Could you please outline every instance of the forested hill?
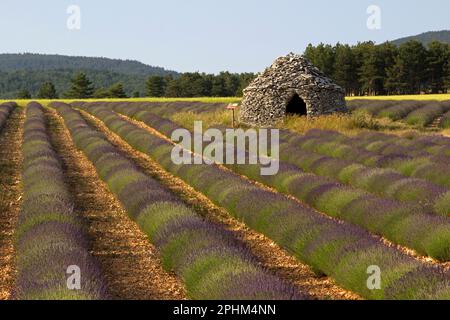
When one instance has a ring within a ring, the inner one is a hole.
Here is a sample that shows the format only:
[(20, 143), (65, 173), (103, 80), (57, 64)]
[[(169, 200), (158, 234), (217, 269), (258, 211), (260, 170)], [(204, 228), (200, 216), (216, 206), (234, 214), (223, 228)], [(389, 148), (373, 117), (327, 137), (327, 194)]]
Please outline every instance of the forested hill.
[(392, 41), (392, 43), (396, 45), (400, 45), (412, 40), (415, 40), (422, 43), (422, 44), (426, 46), (430, 43), (434, 41), (438, 41), (444, 43), (450, 44), (450, 30), (444, 30), (442, 31), (435, 31), (423, 33), (415, 36), (412, 36), (399, 39)]
[(114, 84), (119, 82), (123, 83), (127, 94), (131, 95), (135, 92), (145, 93), (145, 82), (150, 75), (178, 75), (173, 71), (169, 71), (159, 67), (150, 66), (136, 61), (111, 59), (105, 58), (75, 57), (58, 55), (26, 54), (0, 54), (0, 98), (12, 98), (16, 97), (19, 90), (27, 90), (34, 96), (44, 82), (49, 81), (54, 84), (58, 93), (66, 92), (70, 86), (70, 80), (74, 77), (77, 72), (81, 71), (85, 72), (97, 88), (107, 88)]
[(100, 57), (81, 57), (57, 55), (50, 55), (26, 53), (24, 54), (0, 54), (0, 71), (7, 72), (11, 72), (21, 70), (34, 71), (53, 70), (68, 69), (105, 71), (129, 75), (164, 75), (171, 74), (175, 76), (176, 72), (166, 70), (160, 67), (150, 66), (137, 61), (127, 60), (112, 59)]

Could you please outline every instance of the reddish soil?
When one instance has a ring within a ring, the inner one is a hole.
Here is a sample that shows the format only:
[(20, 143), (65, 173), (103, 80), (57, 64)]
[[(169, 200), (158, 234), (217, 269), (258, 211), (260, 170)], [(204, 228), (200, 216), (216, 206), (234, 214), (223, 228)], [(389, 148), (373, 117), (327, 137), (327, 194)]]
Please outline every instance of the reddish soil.
[(22, 197), (21, 177), (22, 157), (22, 146), (23, 126), (25, 118), (25, 110), (19, 107), (15, 110), (7, 121), (6, 125), (0, 133), (0, 300), (5, 300), (10, 298), (13, 288), (16, 271), (15, 266), (14, 233), (20, 209), (20, 205)]

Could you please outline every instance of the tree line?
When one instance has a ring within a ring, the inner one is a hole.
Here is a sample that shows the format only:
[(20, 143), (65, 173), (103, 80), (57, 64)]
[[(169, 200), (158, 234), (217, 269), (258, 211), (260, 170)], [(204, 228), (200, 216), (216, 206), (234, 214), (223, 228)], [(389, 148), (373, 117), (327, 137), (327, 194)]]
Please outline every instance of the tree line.
[[(145, 92), (134, 91), (131, 95), (132, 97), (227, 97), (242, 96), (244, 88), (255, 78), (255, 74), (249, 73), (236, 74), (225, 72), (215, 75), (195, 72), (197, 73), (185, 73), (175, 77), (170, 74), (165, 76), (157, 75), (153, 75), (148, 78), (145, 84)], [(84, 72), (78, 72), (71, 81), (70, 89), (60, 95), (51, 81), (47, 81), (43, 83), (36, 94), (36, 98), (41, 99), (56, 99), (60, 97), (70, 99), (105, 98), (126, 98), (131, 97), (126, 92), (123, 84), (119, 82), (107, 88), (99, 88), (95, 89), (94, 84)], [(28, 90), (22, 89), (18, 94), (18, 99), (31, 99), (32, 95)]]
[[(69, 90), (61, 95), (58, 94), (54, 84), (50, 81), (44, 82), (39, 89), (35, 97), (39, 99), (55, 99), (59, 98), (76, 99), (101, 98), (126, 98), (128, 97), (125, 91), (122, 83), (117, 83), (106, 89), (104, 88), (94, 89), (93, 84), (86, 74), (80, 71), (71, 81), (71, 86)], [(18, 94), (18, 99), (29, 99), (34, 98), (27, 89), (21, 89)]]
[(447, 93), (450, 87), (450, 44), (433, 41), (426, 47), (420, 42), (413, 40), (397, 46), (389, 42), (377, 45), (373, 42), (362, 42), (352, 46), (338, 43), (334, 46), (322, 44), (317, 46), (309, 45), (305, 51), (305, 56), (316, 66), (346, 90), (346, 94), (350, 96), (371, 95), (392, 95), (396, 94)]
[(152, 97), (199, 97), (203, 96), (212, 97), (225, 97), (242, 96), (244, 90), (256, 76), (252, 73), (235, 74), (227, 72), (222, 72), (216, 75), (201, 73), (195, 73), (185, 73), (176, 78), (171, 75), (165, 76), (151, 76), (147, 81), (146, 86), (147, 90), (146, 95)]
[[(450, 87), (450, 44), (433, 41), (426, 47), (420, 42), (412, 40), (398, 46), (388, 42), (377, 45), (373, 42), (362, 42), (352, 46), (338, 43), (334, 46), (322, 44), (316, 46), (308, 45), (304, 54), (312, 63), (345, 89), (348, 96), (436, 93), (447, 93)], [(127, 91), (122, 82), (118, 82), (108, 87), (95, 88), (93, 83), (84, 72), (79, 72), (71, 79), (70, 89), (62, 93), (58, 93), (54, 84), (50, 81), (43, 82), (35, 97), (42, 99), (55, 99), (59, 97), (73, 99), (100, 98), (155, 97), (221, 97), (242, 96), (243, 91), (256, 76), (252, 73), (243, 73), (239, 74), (223, 72), (217, 75), (196, 72), (177, 75), (153, 75), (147, 78), (141, 90)], [(18, 98), (28, 99), (33, 97), (28, 90), (24, 89), (18, 93)]]

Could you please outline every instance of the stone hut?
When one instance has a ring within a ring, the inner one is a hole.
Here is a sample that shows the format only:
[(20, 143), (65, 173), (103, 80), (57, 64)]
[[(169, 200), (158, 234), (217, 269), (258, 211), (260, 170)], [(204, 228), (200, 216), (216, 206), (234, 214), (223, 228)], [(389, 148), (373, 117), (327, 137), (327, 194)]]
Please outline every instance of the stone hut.
[(241, 122), (251, 125), (260, 126), (269, 126), (284, 119), (286, 115), (293, 114), (309, 116), (313, 116), (338, 112), (347, 112), (345, 100), (345, 91), (328, 78), (317, 68), (302, 56), (291, 53), (287, 56), (278, 58), (275, 62), (254, 80), (244, 91), (244, 97), (241, 105), (239, 118)]

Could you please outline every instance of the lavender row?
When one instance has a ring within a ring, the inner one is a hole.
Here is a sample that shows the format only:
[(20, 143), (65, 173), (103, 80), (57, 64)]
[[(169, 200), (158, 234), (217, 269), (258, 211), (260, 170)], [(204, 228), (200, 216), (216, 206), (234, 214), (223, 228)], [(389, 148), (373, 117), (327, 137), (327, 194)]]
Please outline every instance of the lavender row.
[[(150, 111), (150, 110), (154, 113), (164, 117), (172, 115), (179, 112), (191, 112), (197, 114), (212, 112), (225, 109), (226, 104), (222, 103), (213, 103), (191, 102), (177, 102), (162, 103), (158, 106), (153, 103), (144, 103), (140, 106)], [(125, 104), (121, 106), (127, 106)]]
[[(255, 299), (308, 299), (307, 294), (300, 294), (290, 285), (277, 278), (258, 266), (249, 249), (235, 239), (231, 233), (216, 225), (201, 218), (171, 193), (163, 188), (159, 183), (139, 170), (135, 164), (108, 142), (102, 134), (92, 129), (79, 114), (67, 105), (54, 103), (53, 105), (64, 119), (78, 148), (84, 152), (96, 168), (99, 175), (108, 185), (110, 189), (119, 199), (127, 210), (131, 219), (137, 222), (140, 227), (161, 252), (163, 264), (166, 269), (175, 271), (184, 281), (189, 297), (196, 299), (236, 299), (240, 300)], [(132, 129), (121, 125), (120, 130), (122, 134), (133, 134)], [(153, 145), (155, 149), (159, 145)]]
[(395, 101), (389, 100), (385, 101), (377, 100), (353, 100), (355, 101), (348, 101), (349, 109), (353, 111), (360, 110), (367, 112), (375, 116), (382, 117), (387, 117), (393, 120), (399, 120), (403, 119), (408, 123), (412, 125), (426, 126), (433, 122), (438, 117), (449, 111), (450, 105), (450, 101), (436, 102), (438, 101), (415, 101), (411, 100)]
[[(450, 147), (450, 138), (441, 135), (431, 134), (424, 135), (422, 134), (413, 134), (402, 137), (395, 135), (386, 134), (382, 133), (377, 134), (381, 141), (386, 140), (390, 140), (395, 141), (400, 145), (413, 148), (417, 150), (423, 149), (427, 152), (434, 154), (439, 154), (439, 150), (435, 150), (436, 147), (443, 147), (441, 146)], [(366, 136), (370, 137), (371, 135), (375, 136), (375, 134), (370, 132), (366, 132), (359, 135), (362, 137)], [(444, 155), (444, 152), (440, 153)]]
[(450, 188), (450, 167), (448, 164), (450, 160), (450, 156), (434, 156), (422, 151), (407, 151), (408, 147), (399, 146), (390, 141), (382, 143), (372, 144), (367, 148), (358, 147), (359, 141), (358, 137), (350, 138), (336, 132), (317, 130), (310, 130), (306, 135), (300, 135), (288, 133), (282, 135), (282, 140), (288, 145), (294, 146), (299, 145), (300, 148), (330, 156), (336, 158), (351, 160), (365, 165), (371, 167), (378, 167), (395, 170), (405, 176), (425, 180), (436, 185), (442, 186), (446, 188)]
[(448, 112), (447, 112), (443, 115), (441, 120), (439, 124), (440, 127), (444, 129), (446, 129), (450, 128), (450, 111)]
[(355, 136), (352, 140), (356, 147), (362, 147), (372, 151), (388, 153), (398, 153), (400, 152), (410, 156), (425, 156), (429, 155), (444, 156), (450, 156), (450, 138), (438, 135), (411, 135), (403, 137), (395, 135), (378, 132), (366, 131), (368, 132), (362, 132)]
[[(432, 299), (450, 297), (450, 276), (440, 268), (422, 263), (405, 255), (397, 250), (386, 246), (359, 227), (350, 224), (334, 221), (301, 204), (282, 195), (261, 189), (242, 177), (213, 165), (176, 165), (171, 161), (172, 144), (126, 121), (107, 108), (99, 106), (85, 105), (86, 110), (101, 120), (114, 132), (136, 149), (149, 155), (161, 164), (166, 170), (178, 176), (211, 199), (216, 204), (225, 208), (235, 217), (244, 221), (247, 225), (269, 237), (301, 260), (313, 267), (316, 272), (331, 276), (341, 285), (370, 299)], [(367, 285), (367, 268), (376, 264), (382, 271), (384, 281), (380, 290), (370, 290)]]
[[(447, 187), (450, 187), (450, 167), (441, 164), (429, 163), (426, 158), (422, 159), (409, 158), (404, 156), (388, 155), (380, 155), (370, 151), (335, 143), (327, 144), (328, 140), (349, 141), (347, 137), (336, 132), (314, 130), (306, 137), (293, 134), (286, 131), (282, 135), (283, 140), (292, 140), (294, 142), (283, 144), (288, 152), (281, 152), (284, 160), (299, 166), (306, 171), (336, 179), (342, 183), (351, 185), (360, 189), (399, 201), (417, 201), (427, 210), (445, 216), (450, 212), (449, 193)], [(157, 125), (160, 131), (169, 136), (178, 126), (174, 123), (163, 118), (156, 119), (156, 124), (152, 119), (156, 117), (144, 107), (134, 104), (123, 103), (123, 104), (109, 104), (109, 106), (122, 113), (138, 117), (140, 121), (146, 122), (153, 126)], [(306, 153), (304, 149), (328, 155), (328, 157)], [(302, 152), (290, 146), (305, 143)], [(388, 168), (383, 169), (373, 168), (372, 167), (384, 166)], [(329, 158), (331, 157), (342, 158), (347, 161)], [(398, 169), (400, 173), (395, 172), (389, 169)], [(370, 167), (357, 165), (357, 163), (361, 163)], [(386, 188), (386, 183), (390, 184), (391, 188)], [(297, 157), (289, 156), (296, 153)], [(414, 178), (407, 178), (410, 174)]]
[(106, 287), (99, 268), (95, 260), (89, 253), (89, 243), (82, 221), (73, 211), (74, 203), (65, 183), (60, 160), (53, 148), (47, 133), (46, 122), (42, 106), (36, 103), (30, 103), (27, 108), (24, 135), (23, 153), (24, 159), (22, 172), (24, 193), (16, 234), (17, 265), (18, 273), (16, 283), (15, 298), (29, 300), (40, 299), (72, 300), (103, 299), (107, 298)]
[[(118, 109), (125, 109), (130, 108), (150, 111), (154, 114), (164, 117), (170, 116), (177, 112), (183, 111), (187, 111), (195, 113), (211, 112), (212, 111), (223, 109), (225, 105), (220, 103), (216, 103), (182, 102), (161, 103), (151, 102), (143, 102), (130, 104), (127, 102), (113, 102), (107, 103), (111, 108)], [(436, 136), (422, 136), (422, 135), (412, 141), (408, 139), (404, 139), (410, 148), (414, 147), (417, 150), (422, 150), (426, 147), (429, 147), (432, 154), (437, 154), (441, 151), (442, 154), (450, 150), (436, 150), (436, 147), (444, 145), (450, 145), (450, 139)], [(429, 104), (438, 103), (431, 101), (375, 101), (365, 100), (365, 103), (371, 103), (374, 105), (380, 105), (380, 103), (385, 107), (399, 105), (416, 105), (420, 109), (427, 106)], [(444, 110), (449, 107), (450, 101), (446, 101), (439, 104)], [(389, 137), (389, 135), (380, 133), (375, 133), (382, 137)], [(99, 102), (91, 105), (100, 105), (103, 103)], [(420, 145), (416, 145), (419, 141)], [(450, 152), (446, 154), (450, 156)]]
[[(197, 114), (212, 112), (225, 109), (226, 104), (222, 103), (207, 103), (191, 101), (176, 101), (174, 102), (136, 102), (131, 105), (127, 102), (108, 102), (108, 106), (109, 105), (114, 108), (135, 108), (141, 110), (146, 110), (163, 117), (167, 117), (179, 112), (189, 112)], [(73, 102), (72, 105), (77, 106), (82, 106), (89, 103), (79, 101), (81, 102)], [(100, 105), (104, 104), (104, 102), (93, 102), (88, 105)]]
[[(257, 165), (232, 165), (233, 170), (252, 179), (263, 183), (307, 203), (314, 208), (326, 214), (360, 226), (371, 232), (384, 237), (393, 242), (414, 249), (420, 254), (429, 256), (441, 261), (450, 261), (450, 220), (446, 217), (440, 217), (428, 212), (424, 212), (422, 206), (378, 197), (359, 189), (346, 186), (326, 177), (331, 176), (341, 168), (326, 161), (318, 160), (313, 165), (315, 169), (320, 168), (328, 173), (325, 177), (303, 172), (294, 165), (289, 165), (298, 161), (309, 161), (307, 154), (303, 159), (292, 150), (282, 148), (281, 153), (290, 156), (282, 156), (287, 162), (280, 161), (280, 172), (275, 176), (264, 176), (260, 174), (261, 167)], [(436, 208), (446, 213), (448, 209), (448, 198), (441, 196), (437, 202)], [(376, 181), (381, 186), (386, 181)]]
[(393, 106), (394, 105), (399, 102), (397, 102), (392, 100), (373, 100), (357, 99), (355, 100), (347, 101), (347, 105), (349, 109), (349, 110), (353, 111), (360, 110), (364, 111), (373, 115), (375, 115), (381, 111), (381, 110), (386, 109)]
[(423, 106), (423, 102), (415, 101), (402, 101), (388, 108), (384, 109), (377, 113), (377, 116), (390, 118), (392, 120), (399, 120), (404, 118), (409, 114), (422, 107)]
[[(257, 165), (235, 165), (230, 168), (241, 174), (275, 188), (279, 191), (293, 196), (330, 216), (339, 218), (357, 225), (397, 243), (411, 248), (422, 254), (427, 255), (442, 261), (450, 260), (450, 221), (446, 218), (435, 216), (431, 213), (423, 213), (423, 205), (411, 204), (377, 197), (358, 188), (353, 188), (340, 184), (330, 177), (337, 177), (344, 168), (353, 169), (352, 165), (340, 160), (326, 157), (312, 158), (310, 153), (282, 147), (280, 149), (281, 158), (286, 162), (280, 161), (280, 172), (275, 176), (264, 176), (260, 174), (261, 168)], [(148, 112), (138, 112), (135, 116), (137, 120), (141, 121), (154, 128), (167, 136), (178, 126), (169, 120), (161, 118)], [(429, 196), (441, 205), (441, 198), (446, 190), (432, 190)], [(316, 176), (302, 171), (297, 167), (302, 164), (311, 167), (322, 175)], [(381, 181), (380, 185), (384, 187), (385, 181)], [(437, 208), (444, 211), (449, 208)], [(364, 180), (360, 176), (358, 180)]]
[[(363, 165), (368, 164), (375, 159), (387, 161), (376, 156), (367, 157), (367, 153), (361, 153), (347, 145), (325, 141), (320, 139), (311, 139), (304, 137), (280, 145), (280, 159), (304, 169), (303, 170), (334, 179), (342, 183), (386, 197), (400, 201), (416, 201), (429, 210), (446, 216), (448, 212), (438, 212), (435, 207), (440, 204), (443, 195), (450, 191), (446, 187), (433, 184), (424, 179), (412, 178), (407, 177), (394, 170)], [(447, 184), (445, 172), (442, 172), (442, 179), (432, 179), (443, 184)], [(430, 172), (427, 177), (432, 176)]]
[[(304, 135), (300, 135), (283, 129), (282, 136), (283, 140), (287, 141), (306, 136), (313, 139), (320, 139), (324, 142), (336, 142), (347, 145), (346, 149), (351, 149), (363, 155), (371, 161), (367, 163), (373, 166), (387, 166), (389, 161), (405, 161), (414, 160), (420, 158), (421, 162), (448, 166), (450, 159), (450, 154), (446, 155), (445, 152), (438, 152), (445, 146), (434, 143), (440, 137), (430, 136), (417, 137), (413, 139), (408, 139), (376, 132), (363, 132), (353, 137), (349, 137), (338, 132), (328, 130), (312, 129)], [(426, 148), (434, 152), (425, 151)]]
[[(427, 163), (413, 171), (413, 166), (418, 164), (412, 158), (407, 163), (407, 158), (397, 155), (385, 156), (376, 154), (372, 152), (355, 148), (348, 144), (335, 141), (324, 133), (323, 137), (310, 135), (298, 136), (287, 141), (282, 142), (280, 147), (281, 153), (281, 159), (298, 166), (304, 170), (335, 179), (343, 183), (386, 197), (400, 201), (414, 201), (421, 204), (427, 210), (446, 216), (450, 210), (450, 204), (445, 205), (445, 195), (449, 193), (449, 180), (450, 174), (445, 173), (450, 170), (447, 166)], [(437, 184), (429, 182), (431, 180)], [(410, 175), (415, 177), (406, 177)]]
[[(350, 147), (334, 143), (326, 144), (314, 135), (312, 140), (309, 136), (300, 136), (291, 134), (290, 138), (294, 140), (281, 144), (281, 159), (306, 171), (312, 172), (320, 176), (327, 177), (366, 191), (382, 195), (398, 201), (414, 201), (421, 204), (418, 208), (423, 207), (431, 212), (446, 216), (450, 208), (448, 201), (447, 188), (434, 185), (423, 180), (408, 178), (391, 170), (366, 167), (361, 165), (357, 165), (354, 161), (362, 160), (378, 164), (391, 158), (375, 155), (368, 151), (363, 152), (360, 154)], [(169, 120), (159, 117), (150, 112), (142, 111), (141, 107), (132, 105), (128, 107), (115, 107), (117, 111), (137, 119), (151, 126), (156, 128), (168, 137), (179, 126)], [(324, 156), (316, 153), (304, 151), (309, 148), (330, 155), (331, 157)], [(337, 156), (336, 151), (343, 157), (350, 160), (342, 160), (332, 158)], [(287, 140), (288, 135), (285, 131), (282, 137)], [(446, 183), (445, 175), (440, 175), (444, 177), (441, 182)], [(292, 146), (302, 146), (302, 150)], [(355, 189), (355, 193), (364, 194)], [(399, 203), (399, 206), (410, 207)], [(389, 185), (393, 186), (387, 189)]]
[(0, 104), (0, 131), (1, 131), (14, 108), (17, 107), (16, 103), (12, 102), (10, 102), (6, 103)]
[(431, 103), (416, 110), (410, 113), (405, 119), (408, 124), (417, 126), (424, 127), (431, 124), (437, 118), (450, 110), (450, 103), (431, 102)]

